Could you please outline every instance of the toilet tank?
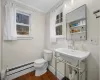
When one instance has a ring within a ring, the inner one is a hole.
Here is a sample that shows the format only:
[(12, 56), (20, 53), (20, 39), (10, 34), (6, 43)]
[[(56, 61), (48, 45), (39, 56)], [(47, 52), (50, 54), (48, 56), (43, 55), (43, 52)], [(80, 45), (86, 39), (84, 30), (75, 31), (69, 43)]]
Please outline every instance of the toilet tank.
[(53, 56), (53, 52), (49, 50), (44, 50), (44, 59), (47, 61), (51, 61)]

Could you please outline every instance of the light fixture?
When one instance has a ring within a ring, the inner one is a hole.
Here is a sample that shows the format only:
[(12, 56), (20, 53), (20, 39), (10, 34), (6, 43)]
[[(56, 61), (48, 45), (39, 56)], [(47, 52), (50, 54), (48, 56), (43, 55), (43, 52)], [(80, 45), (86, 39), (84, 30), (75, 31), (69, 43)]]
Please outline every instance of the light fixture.
[(73, 5), (74, 4), (74, 0), (71, 0), (71, 4)]
[(64, 7), (66, 8), (67, 6), (65, 3)]

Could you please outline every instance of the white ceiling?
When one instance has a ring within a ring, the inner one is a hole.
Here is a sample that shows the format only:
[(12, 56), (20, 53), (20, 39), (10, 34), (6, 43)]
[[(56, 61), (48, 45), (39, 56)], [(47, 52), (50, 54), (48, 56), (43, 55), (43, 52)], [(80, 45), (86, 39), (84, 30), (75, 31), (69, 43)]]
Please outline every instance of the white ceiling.
[(30, 6), (37, 8), (42, 11), (46, 13), (47, 12), (56, 4), (60, 1), (62, 0), (18, 0)]

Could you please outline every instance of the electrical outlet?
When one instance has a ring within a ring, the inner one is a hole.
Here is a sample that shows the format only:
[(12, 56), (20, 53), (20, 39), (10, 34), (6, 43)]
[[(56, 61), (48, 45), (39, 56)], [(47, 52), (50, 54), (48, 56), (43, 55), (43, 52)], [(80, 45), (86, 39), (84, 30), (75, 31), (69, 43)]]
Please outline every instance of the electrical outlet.
[(90, 41), (92, 45), (93, 44), (94, 45), (98, 45), (98, 38), (94, 37), (92, 37)]

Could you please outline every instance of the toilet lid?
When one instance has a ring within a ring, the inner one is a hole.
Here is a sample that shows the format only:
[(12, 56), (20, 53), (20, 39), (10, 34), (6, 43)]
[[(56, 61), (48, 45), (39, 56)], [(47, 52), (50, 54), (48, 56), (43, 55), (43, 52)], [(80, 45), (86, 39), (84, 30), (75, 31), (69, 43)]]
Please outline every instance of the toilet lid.
[(42, 63), (46, 62), (43, 58), (42, 59), (38, 59), (33, 62), (40, 64), (38, 63)]

